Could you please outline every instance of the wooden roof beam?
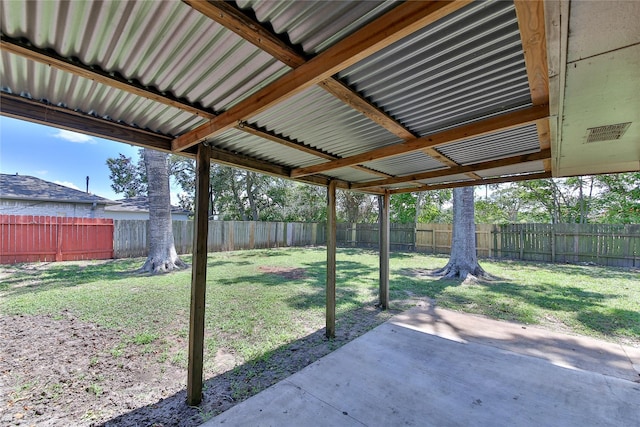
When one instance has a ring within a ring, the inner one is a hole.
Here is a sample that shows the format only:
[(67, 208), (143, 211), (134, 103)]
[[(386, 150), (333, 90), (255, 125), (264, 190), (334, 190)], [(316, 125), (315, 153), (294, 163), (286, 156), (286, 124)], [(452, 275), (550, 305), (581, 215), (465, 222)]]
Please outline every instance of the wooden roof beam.
[(352, 184), (351, 188), (355, 189), (373, 187), (385, 186), (402, 183), (422, 180), (473, 172), (514, 165), (531, 161), (546, 160), (551, 158), (551, 153), (550, 148), (539, 152), (515, 156), (462, 166), (457, 166), (449, 168), (386, 179)]
[(171, 137), (136, 128), (53, 105), (15, 95), (8, 94), (0, 91), (0, 114), (5, 116), (54, 127), (60, 128), (111, 140), (168, 152), (171, 147)]
[[(253, 124), (243, 123), (237, 127), (238, 129), (245, 132), (271, 141), (284, 146), (304, 152), (308, 154), (323, 158), (329, 160), (334, 160), (339, 159), (339, 157), (290, 139), (261, 128)], [(352, 168), (365, 172), (382, 177), (390, 178), (391, 175), (381, 172), (362, 166), (354, 165)]]
[[(547, 54), (544, 5), (542, 0), (516, 0), (514, 2), (524, 54), (531, 97), (533, 105), (549, 104), (549, 76)], [(551, 139), (548, 120), (538, 122), (537, 129), (541, 149), (549, 148)], [(552, 163), (548, 162), (549, 168)]]
[(474, 122), (430, 135), (390, 146), (383, 147), (364, 153), (317, 165), (301, 168), (293, 169), (291, 175), (294, 178), (325, 172), (331, 170), (400, 155), (428, 148), (446, 144), (499, 131), (513, 128), (536, 122), (543, 119), (547, 119), (549, 113), (548, 104), (535, 106)]
[(448, 2), (405, 2), (390, 11), (306, 62), (208, 122), (176, 138), (172, 145), (173, 151), (180, 151), (221, 133), (231, 128), (240, 121), (245, 121), (265, 110), (324, 80), (422, 28), (444, 17), (472, 1), (470, 0), (460, 0)]
[(538, 172), (540, 173), (535, 173), (520, 175), (495, 178), (483, 179), (472, 181), (462, 181), (458, 182), (429, 185), (425, 185), (418, 188), (405, 188), (388, 191), (392, 194), (397, 194), (415, 192), (420, 192), (452, 188), (461, 187), (482, 185), (495, 184), (509, 182), (514, 182), (538, 179), (551, 178), (551, 172)]

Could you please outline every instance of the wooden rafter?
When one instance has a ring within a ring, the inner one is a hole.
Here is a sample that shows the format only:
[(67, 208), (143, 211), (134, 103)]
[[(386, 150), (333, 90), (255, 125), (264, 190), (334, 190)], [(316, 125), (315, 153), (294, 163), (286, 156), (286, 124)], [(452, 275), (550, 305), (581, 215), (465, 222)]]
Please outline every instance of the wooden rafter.
[[(328, 160), (334, 160), (339, 159), (339, 157), (314, 148), (269, 131), (252, 124), (247, 123), (243, 123), (237, 127), (237, 128), (247, 133), (263, 138), (290, 148), (298, 150)], [(352, 168), (375, 175), (389, 178), (391, 175), (368, 168), (356, 165)]]
[(171, 137), (158, 134), (107, 120), (53, 105), (15, 95), (8, 94), (0, 91), (0, 114), (10, 117), (82, 133), (125, 143), (151, 148), (162, 151), (170, 151), (171, 145)]
[(423, 137), (397, 144), (373, 150), (368, 152), (321, 164), (292, 170), (291, 177), (296, 178), (328, 171), (335, 169), (400, 155), (465, 139), (525, 125), (547, 118), (549, 113), (548, 105), (531, 107), (471, 123)]
[[(524, 54), (531, 97), (533, 105), (549, 104), (549, 83), (544, 9), (543, 0), (515, 0), (514, 4), (518, 21)], [(550, 130), (548, 120), (538, 122), (537, 129), (541, 149), (550, 148)], [(546, 162), (547, 166), (549, 171), (552, 163)]]
[(185, 4), (237, 34), (243, 38), (292, 68), (296, 68), (305, 63), (306, 59), (303, 54), (299, 53), (289, 45), (259, 23), (237, 9), (231, 4), (225, 1), (189, 0), (182, 0)]
[(288, 73), (274, 82), (250, 96), (223, 113), (197, 128), (178, 137), (173, 142), (172, 147), (174, 151), (181, 151), (198, 143), (221, 133), (233, 127), (238, 121), (245, 121), (274, 105), (285, 100), (306, 89), (327, 79), (331, 76), (433, 22), (438, 20), (469, 3), (472, 0), (461, 0), (450, 2), (406, 2), (394, 8), (390, 11)]
[(211, 119), (216, 116), (213, 111), (197, 107), (185, 100), (162, 93), (152, 88), (137, 85), (118, 75), (102, 70), (98, 67), (93, 67), (65, 58), (50, 50), (39, 49), (31, 45), (27, 45), (2, 34), (1, 43), (2, 50), (18, 55), (30, 60), (51, 66), (66, 72), (139, 96), (170, 106), (207, 119)]
[(534, 153), (520, 155), (478, 163), (462, 166), (456, 166), (451, 168), (413, 174), (405, 176), (391, 178), (383, 180), (379, 180), (362, 183), (356, 183), (352, 184), (351, 188), (356, 189), (384, 186), (435, 178), (485, 170), (514, 165), (532, 161), (536, 161), (550, 159), (551, 155), (550, 148), (546, 150)]
[(538, 179), (551, 178), (551, 172), (543, 172), (520, 175), (474, 180), (440, 184), (426, 185), (416, 188), (405, 188), (392, 190), (388, 191), (392, 194), (399, 194), (404, 193), (428, 191), (460, 187), (471, 186), (494, 184), (509, 182), (514, 182)]

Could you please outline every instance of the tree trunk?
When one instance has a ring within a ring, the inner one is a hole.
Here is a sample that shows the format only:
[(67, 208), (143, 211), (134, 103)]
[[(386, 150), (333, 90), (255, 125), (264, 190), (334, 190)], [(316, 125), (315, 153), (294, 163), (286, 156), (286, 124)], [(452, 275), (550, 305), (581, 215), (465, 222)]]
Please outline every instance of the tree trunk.
[(254, 173), (248, 171), (246, 177), (246, 186), (247, 196), (253, 221), (258, 221), (259, 217), (257, 207), (255, 200), (253, 184)]
[(441, 275), (447, 278), (459, 278), (467, 282), (474, 282), (479, 278), (488, 276), (480, 266), (477, 259), (476, 246), (474, 212), (474, 187), (462, 187), (453, 189), (453, 224), (451, 252), (449, 261), (446, 266), (433, 272), (434, 275)]
[(152, 149), (143, 149), (143, 156), (148, 178), (149, 224), (149, 253), (146, 261), (140, 270), (153, 273), (161, 273), (188, 267), (185, 263), (178, 258), (174, 245), (172, 226), (167, 154)]

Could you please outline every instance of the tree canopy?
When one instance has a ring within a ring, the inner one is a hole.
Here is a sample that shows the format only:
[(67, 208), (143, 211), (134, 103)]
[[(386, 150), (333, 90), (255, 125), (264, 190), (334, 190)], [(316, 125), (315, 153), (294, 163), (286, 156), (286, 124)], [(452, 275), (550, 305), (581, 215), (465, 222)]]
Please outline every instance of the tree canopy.
[[(640, 171), (631, 173), (536, 180), (479, 187), (475, 188), (475, 223), (640, 223)], [(322, 222), (326, 220), (326, 189), (216, 164), (212, 164), (210, 178), (209, 213), (211, 217), (226, 220), (288, 221), (295, 222)], [(436, 190), (427, 192), (396, 194), (391, 196), (390, 209), (391, 222), (399, 223), (452, 223), (452, 190)], [(142, 158), (134, 159), (121, 155), (107, 160), (114, 191), (127, 197), (146, 193), (148, 186)], [(378, 217), (378, 205), (375, 196), (346, 191), (338, 191), (337, 200), (338, 220), (342, 222), (376, 222)], [(177, 195), (179, 205), (188, 210), (193, 210), (195, 175), (195, 162), (188, 158), (171, 154), (169, 158), (169, 173), (175, 183), (181, 190)]]

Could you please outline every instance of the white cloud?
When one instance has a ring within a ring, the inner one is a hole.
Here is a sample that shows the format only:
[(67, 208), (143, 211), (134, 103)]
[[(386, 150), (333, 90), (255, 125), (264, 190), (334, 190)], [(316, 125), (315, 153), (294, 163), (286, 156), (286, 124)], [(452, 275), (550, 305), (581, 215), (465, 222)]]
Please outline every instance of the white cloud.
[(82, 191), (80, 188), (73, 183), (68, 181), (54, 181), (54, 183), (60, 185), (74, 189)]
[(39, 171), (35, 171), (35, 175), (39, 176), (43, 176), (48, 174), (48, 170), (37, 170)]
[(59, 131), (53, 135), (54, 137), (66, 140), (75, 143), (79, 143), (84, 144), (82, 143), (97, 144), (96, 140), (92, 137), (87, 135), (66, 130), (57, 130)]

